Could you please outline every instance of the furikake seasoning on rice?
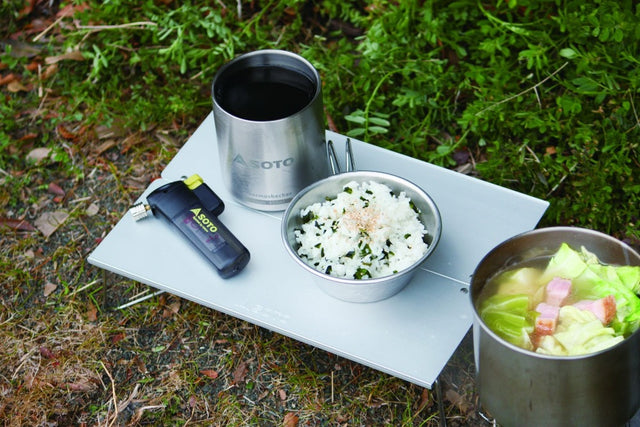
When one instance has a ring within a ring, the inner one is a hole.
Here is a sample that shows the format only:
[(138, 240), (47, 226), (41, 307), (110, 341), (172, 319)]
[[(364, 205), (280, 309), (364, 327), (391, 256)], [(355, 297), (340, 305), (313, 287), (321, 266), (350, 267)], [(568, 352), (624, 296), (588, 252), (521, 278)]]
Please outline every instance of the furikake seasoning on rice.
[(354, 181), (345, 185), (337, 196), (322, 203), (316, 203), (301, 210), (300, 215), (304, 223), (295, 230), (296, 239), (300, 246), (297, 252), (303, 261), (317, 270), (335, 277), (354, 279), (364, 279), (388, 276), (409, 267), (424, 255), (428, 246), (423, 239), (427, 231), (418, 216), (418, 210), (404, 192), (396, 196), (388, 186), (373, 181), (360, 183)]

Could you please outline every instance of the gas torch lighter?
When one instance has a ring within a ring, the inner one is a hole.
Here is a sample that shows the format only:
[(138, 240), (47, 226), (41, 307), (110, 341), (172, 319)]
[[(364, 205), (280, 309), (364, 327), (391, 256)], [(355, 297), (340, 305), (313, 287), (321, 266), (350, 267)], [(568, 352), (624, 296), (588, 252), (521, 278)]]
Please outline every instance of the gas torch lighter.
[(172, 182), (164, 185), (151, 192), (146, 199), (146, 203), (142, 202), (133, 205), (129, 211), (136, 221), (148, 217), (150, 212), (154, 215), (158, 213), (182, 233), (194, 247), (200, 251), (208, 261), (212, 263), (221, 277), (226, 279), (239, 273), (248, 263), (251, 255), (247, 249), (217, 217), (224, 211), (224, 203), (202, 179), (199, 175), (195, 174), (185, 179)]

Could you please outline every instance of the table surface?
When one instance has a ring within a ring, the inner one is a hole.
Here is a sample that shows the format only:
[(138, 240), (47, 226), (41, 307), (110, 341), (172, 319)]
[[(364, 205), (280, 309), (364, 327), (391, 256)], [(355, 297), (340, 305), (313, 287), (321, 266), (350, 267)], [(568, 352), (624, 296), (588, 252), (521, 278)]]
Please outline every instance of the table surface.
[[(220, 172), (213, 116), (209, 115), (164, 170), (161, 179), (154, 181), (145, 191), (139, 200), (161, 185), (196, 173), (225, 201), (226, 208), (219, 218), (251, 251), (251, 261), (241, 273), (230, 279), (222, 280), (213, 267), (183, 238), (163, 221), (152, 218), (136, 223), (127, 213), (90, 255), (88, 261), (94, 265), (225, 313), (425, 387), (431, 387), (469, 329), (473, 320), (469, 291), (469, 282), (474, 269), (485, 254), (505, 239), (534, 228), (548, 207), (547, 202), (363, 142), (351, 139), (357, 170), (376, 170), (398, 175), (419, 185), (433, 198), (441, 213), (443, 229), (439, 245), (405, 289), (387, 300), (365, 304), (343, 302), (325, 294), (314, 285), (312, 278), (289, 257), (285, 250), (280, 231), (282, 212), (263, 212), (250, 209), (234, 201), (224, 186)], [(336, 144), (338, 155), (342, 162), (346, 137), (327, 130), (326, 137)]]

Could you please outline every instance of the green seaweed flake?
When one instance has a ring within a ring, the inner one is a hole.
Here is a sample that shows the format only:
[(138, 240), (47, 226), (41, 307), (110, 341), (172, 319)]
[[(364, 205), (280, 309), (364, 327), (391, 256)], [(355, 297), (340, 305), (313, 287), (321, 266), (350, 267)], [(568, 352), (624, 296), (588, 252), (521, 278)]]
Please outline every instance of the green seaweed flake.
[(370, 272), (366, 269), (361, 267), (357, 269), (354, 275), (354, 278), (357, 279), (361, 279), (365, 278), (370, 277)]
[(301, 217), (302, 222), (305, 224), (317, 219), (319, 217), (318, 216), (315, 212), (311, 211), (310, 211)]

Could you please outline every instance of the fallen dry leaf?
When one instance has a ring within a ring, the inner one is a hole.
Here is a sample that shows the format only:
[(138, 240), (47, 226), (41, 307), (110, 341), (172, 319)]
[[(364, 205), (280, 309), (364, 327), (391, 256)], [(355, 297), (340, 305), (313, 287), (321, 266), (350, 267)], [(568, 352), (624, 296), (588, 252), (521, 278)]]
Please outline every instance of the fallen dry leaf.
[(248, 361), (242, 361), (236, 368), (233, 373), (233, 384), (238, 384), (245, 381), (246, 375), (248, 372)]
[(200, 371), (201, 374), (211, 379), (215, 379), (218, 378), (219, 374), (216, 370), (209, 369), (205, 369)]
[(465, 400), (463, 396), (456, 391), (452, 389), (448, 389), (445, 393), (446, 399), (456, 406), (461, 412), (466, 413), (469, 409), (469, 403)]
[(5, 218), (0, 218), (0, 230), (5, 228), (17, 231), (35, 231), (35, 227), (26, 220), (15, 219)]
[(32, 12), (34, 7), (37, 0), (28, 0), (22, 4), (24, 4), (24, 5), (22, 9), (18, 12), (18, 17), (22, 18), (28, 15)]
[(93, 202), (87, 207), (86, 212), (85, 210), (87, 216), (95, 216), (99, 211), (99, 206), (95, 203)]
[(47, 347), (43, 346), (42, 345), (39, 349), (40, 354), (45, 358), (48, 359), (53, 359), (57, 358), (57, 355)]
[(94, 130), (97, 138), (100, 140), (113, 137), (117, 135), (116, 134), (112, 128), (111, 126), (101, 125), (99, 125), (94, 128)]
[(114, 344), (115, 344), (125, 339), (126, 338), (126, 334), (122, 332), (116, 334), (111, 337), (111, 343)]
[(0, 76), (0, 86), (3, 85), (7, 85), (12, 82), (17, 80), (18, 78), (15, 74), (11, 73), (8, 74), (4, 76)]
[(424, 388), (421, 394), (420, 400), (418, 406), (419, 410), (430, 407), (430, 394), (431, 394), (429, 389), (425, 388)]
[(163, 310), (162, 317), (164, 318), (168, 318), (178, 313), (180, 306), (180, 302), (177, 301), (170, 304)]
[(281, 401), (285, 401), (287, 397), (287, 394), (285, 390), (283, 389), (278, 389), (278, 394)]
[(122, 141), (122, 145), (121, 152), (123, 154), (127, 152), (134, 146), (145, 141), (145, 140), (140, 134), (136, 133), (135, 133), (128, 136)]
[(47, 297), (56, 290), (57, 287), (58, 286), (50, 282), (46, 282), (44, 286), (44, 290), (43, 293), (45, 297)]
[(155, 134), (156, 138), (158, 139), (164, 144), (168, 146), (177, 146), (179, 145), (179, 141), (162, 131), (156, 131)]
[(40, 76), (42, 80), (47, 80), (57, 72), (58, 68), (57, 64), (52, 64), (45, 67), (44, 71), (42, 71)]
[(95, 305), (90, 302), (87, 305), (87, 309), (86, 314), (87, 320), (93, 322), (97, 320), (97, 309)]
[(52, 194), (64, 197), (65, 196), (65, 192), (58, 184), (51, 182), (48, 186), (48, 187), (47, 191)]
[(51, 236), (56, 230), (68, 218), (69, 214), (63, 211), (56, 211), (52, 212), (46, 212), (41, 215), (36, 219), (34, 223), (37, 229), (46, 237)]
[(37, 163), (52, 156), (52, 149), (45, 147), (40, 147), (32, 150), (27, 154), (26, 159), (28, 162), (32, 162)]
[(270, 390), (266, 389), (259, 395), (256, 401), (256, 402), (260, 402), (261, 401), (270, 394)]
[(283, 427), (295, 427), (298, 425), (299, 419), (298, 415), (290, 412), (286, 414), (285, 415), (283, 422)]
[(7, 88), (11, 93), (23, 92), (27, 92), (31, 90), (31, 85), (23, 85), (19, 80), (15, 80), (8, 83)]
[(33, 132), (30, 132), (23, 135), (23, 136), (18, 139), (18, 141), (26, 141), (31, 140), (37, 138), (38, 134)]
[(197, 402), (197, 397), (193, 395), (191, 395), (188, 401), (189, 407), (193, 409), (194, 408), (197, 406), (198, 400)]
[(179, 312), (180, 306), (180, 301), (175, 301), (168, 306), (169, 310), (175, 314)]
[(55, 64), (61, 61), (66, 60), (83, 61), (85, 59), (82, 53), (78, 50), (72, 50), (74, 51), (67, 52), (63, 54), (55, 56), (52, 56), (45, 58), (45, 64)]
[(59, 124), (56, 128), (56, 130), (61, 137), (66, 140), (72, 141), (76, 141), (83, 134), (85, 129), (83, 128), (79, 129), (77, 132), (73, 132), (67, 129), (67, 127), (62, 124)]
[(137, 356), (135, 356), (133, 360), (138, 370), (141, 374), (146, 374), (148, 373), (148, 369), (146, 367), (145, 363)]
[(100, 155), (111, 148), (117, 145), (117, 141), (114, 139), (108, 139), (101, 144), (96, 147), (92, 150), (92, 155), (96, 156)]
[(68, 4), (59, 10), (56, 15), (57, 18), (64, 17), (73, 16), (77, 12), (82, 12), (90, 7), (86, 2), (79, 4)]
[(71, 383), (61, 384), (59, 388), (65, 389), (70, 391), (81, 392), (86, 392), (95, 390), (98, 386), (92, 382), (88, 380), (82, 380), (80, 381)]
[(38, 67), (41, 64), (37, 61), (33, 61), (31, 62), (25, 66), (25, 69), (31, 72), (33, 72), (37, 71)]

